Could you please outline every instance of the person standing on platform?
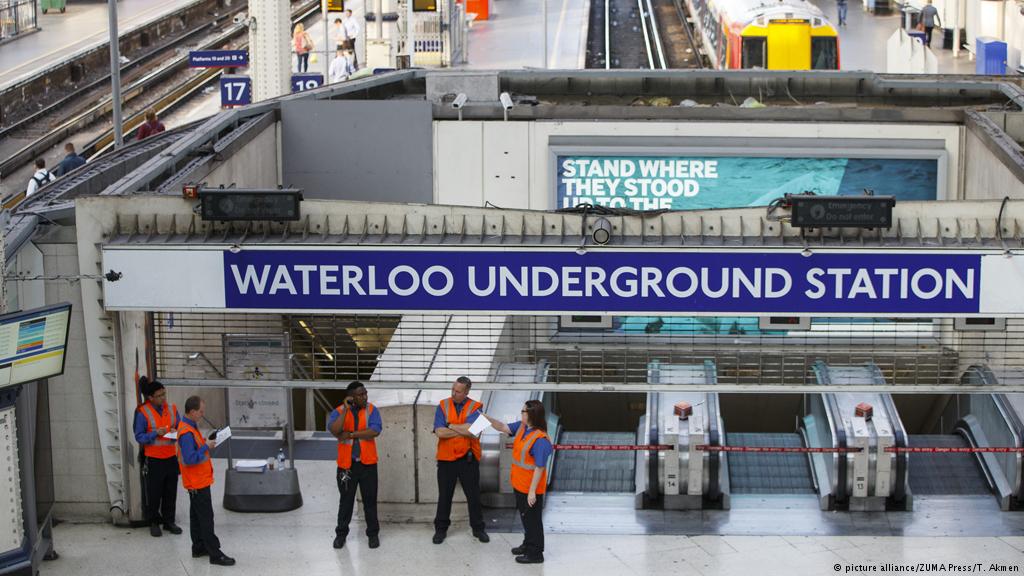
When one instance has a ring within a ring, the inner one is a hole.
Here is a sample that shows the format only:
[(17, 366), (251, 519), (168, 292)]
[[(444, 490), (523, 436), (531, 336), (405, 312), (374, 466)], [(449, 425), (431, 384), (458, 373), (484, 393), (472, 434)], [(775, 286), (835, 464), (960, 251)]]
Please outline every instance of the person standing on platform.
[(141, 141), (148, 137), (165, 131), (165, 127), (158, 119), (156, 111), (151, 109), (145, 113), (145, 121), (139, 128), (136, 134), (136, 140)]
[(46, 164), (44, 158), (40, 158), (35, 161), (36, 171), (30, 179), (26, 189), (26, 198), (30, 197), (47, 184), (56, 180), (56, 177), (45, 168)]
[(176, 431), (181, 418), (176, 406), (167, 402), (167, 391), (161, 383), (143, 376), (139, 380), (139, 385), (147, 401), (136, 409), (133, 428), (135, 437), (143, 452), (142, 472), (143, 476), (143, 500), (145, 516), (150, 524), (150, 534), (155, 537), (163, 536), (161, 528), (175, 535), (182, 534), (182, 529), (175, 524), (176, 501), (179, 470), (175, 440), (164, 437), (170, 432)]
[(378, 476), (377, 465), (378, 460), (375, 439), (382, 431), (382, 420), (378, 409), (368, 401), (368, 393), (363, 383), (353, 380), (346, 389), (347, 398), (330, 414), (327, 425), (328, 429), (338, 440), (337, 472), (336, 477), (340, 497), (335, 538), (332, 546), (337, 550), (345, 545), (354, 508), (357, 486), (363, 502), (363, 509), (369, 548), (374, 549), (380, 547), (379, 534), (380, 529), (377, 512)]
[(332, 60), (329, 70), (329, 83), (334, 83), (346, 80), (354, 71), (350, 60), (346, 50), (339, 49), (334, 60)]
[(920, 18), (925, 30), (925, 44), (930, 47), (933, 29), (935, 28), (937, 22), (941, 27), (941, 19), (939, 18), (938, 11), (933, 5), (933, 0), (925, 0), (928, 2), (921, 11)]
[(848, 4), (847, 0), (837, 0), (838, 24), (841, 27), (847, 27), (847, 22)]
[(517, 563), (524, 564), (544, 563), (544, 537), (542, 515), (543, 501), (547, 480), (546, 467), (553, 448), (546, 432), (547, 424), (544, 406), (539, 400), (528, 400), (521, 409), (521, 421), (507, 424), (483, 414), (497, 430), (514, 437), (512, 453), (511, 481), (515, 494), (516, 506), (521, 518), (525, 534), (523, 543), (511, 550)]
[(347, 39), (345, 27), (341, 18), (335, 18), (333, 22), (334, 26), (334, 33), (336, 50), (341, 51), (345, 49), (347, 45)]
[(64, 147), (66, 154), (65, 158), (55, 167), (54, 174), (59, 177), (63, 176), (86, 163), (86, 159), (77, 153), (73, 143), (67, 142)]
[(470, 525), (474, 537), (485, 543), (490, 542), (483, 519), (480, 492), (480, 470), (481, 448), (479, 439), (469, 432), (470, 425), (479, 417), (483, 407), (481, 403), (468, 397), (472, 384), (468, 377), (462, 375), (453, 384), (450, 397), (441, 401), (436, 411), (434, 421), (434, 432), (438, 439), (436, 458), (437, 462), (438, 502), (434, 521), (435, 531), (432, 542), (439, 545), (445, 540), (450, 523), (450, 515), (456, 483), (460, 483), (467, 501)]
[(358, 22), (355, 18), (351, 9), (345, 10), (345, 18), (343, 22), (345, 33), (346, 49), (350, 50), (352, 54), (352, 64), (355, 70), (359, 70), (358, 61), (356, 55), (356, 40), (360, 32), (360, 27)]
[(214, 531), (214, 516), (211, 489), (214, 479), (211, 452), (217, 443), (213, 438), (208, 443), (198, 429), (198, 421), (204, 417), (205, 403), (199, 396), (191, 396), (185, 402), (185, 414), (178, 426), (178, 458), (183, 485), (189, 494), (190, 506), (190, 535), (192, 543), (192, 557), (197, 558), (208, 555), (210, 564), (225, 566), (235, 565), (235, 560), (224, 554), (220, 547), (220, 542)]
[(310, 53), (314, 50), (315, 45), (310, 35), (305, 30), (304, 26), (301, 22), (296, 24), (293, 33), (293, 43), (294, 49), (297, 55), (297, 71), (301, 73), (307, 72), (310, 58)]

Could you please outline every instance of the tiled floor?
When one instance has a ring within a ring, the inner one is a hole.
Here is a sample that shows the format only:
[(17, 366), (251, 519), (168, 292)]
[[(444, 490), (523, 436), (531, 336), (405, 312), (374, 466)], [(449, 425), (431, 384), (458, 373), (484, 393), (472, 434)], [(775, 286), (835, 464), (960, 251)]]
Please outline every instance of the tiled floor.
[[(870, 565), (919, 563), (1008, 564), (1024, 571), (1024, 512), (1000, 513), (989, 502), (937, 501), (922, 503), (914, 513), (862, 514), (818, 511), (813, 501), (807, 507), (800, 501), (735, 498), (733, 511), (673, 513), (653, 511), (645, 516), (631, 516), (629, 502), (610, 503), (594, 496), (553, 495), (545, 510), (547, 561), (543, 566), (516, 566), (508, 550), (522, 541), (516, 516), (512, 510), (486, 511), (492, 542), (484, 545), (471, 538), (465, 519), (465, 506), (455, 505), (450, 536), (440, 547), (430, 543), (432, 506), (382, 506), (382, 548), (369, 551), (357, 518), (347, 546), (338, 552), (331, 547), (337, 502), (332, 462), (298, 462), (305, 505), (297, 510), (281, 514), (238, 514), (220, 508), (221, 471), (214, 491), (217, 531), (225, 551), (240, 562), (236, 568), (211, 567), (204, 559), (191, 559), (187, 529), (187, 496), (179, 490), (178, 520), (186, 529), (185, 535), (152, 538), (145, 529), (128, 529), (108, 525), (63, 523), (53, 531), (59, 560), (43, 565), (42, 575), (105, 576), (144, 574), (148, 576), (217, 574), (233, 572), (267, 576), (359, 574), (371, 576), (414, 575), (551, 574), (585, 576), (636, 574), (822, 575), (835, 573), (848, 574), (871, 573)], [(964, 533), (985, 536), (949, 537)], [(214, 460), (219, 471), (225, 461)]]

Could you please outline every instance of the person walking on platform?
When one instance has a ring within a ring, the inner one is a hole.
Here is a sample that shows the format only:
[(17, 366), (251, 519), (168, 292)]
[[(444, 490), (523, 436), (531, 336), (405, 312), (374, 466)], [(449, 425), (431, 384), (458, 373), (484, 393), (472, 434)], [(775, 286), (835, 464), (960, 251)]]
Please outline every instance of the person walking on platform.
[(352, 64), (355, 69), (359, 69), (356, 53), (356, 40), (360, 32), (360, 27), (358, 22), (355, 18), (351, 9), (345, 10), (345, 18), (343, 22), (343, 26), (345, 31), (345, 47), (352, 52)]
[(28, 183), (26, 190), (26, 198), (30, 197), (47, 184), (56, 180), (56, 177), (45, 168), (46, 164), (44, 158), (40, 158), (35, 161), (36, 172), (33, 175)]
[(921, 21), (924, 27), (925, 35), (925, 44), (930, 47), (933, 29), (935, 28), (937, 22), (941, 27), (941, 19), (939, 18), (938, 11), (933, 5), (933, 0), (926, 0), (927, 4), (923, 8), (920, 15)]
[(176, 406), (167, 402), (167, 391), (159, 381), (150, 381), (145, 375), (139, 379), (139, 385), (147, 401), (136, 409), (133, 428), (135, 437), (143, 452), (142, 470), (143, 478), (143, 500), (145, 516), (150, 524), (150, 534), (155, 537), (161, 537), (162, 529), (176, 535), (181, 534), (183, 530), (175, 524), (176, 501), (179, 470), (175, 440), (166, 437), (167, 433), (176, 431), (181, 418)]
[(847, 22), (848, 4), (847, 0), (837, 0), (838, 26), (843, 27), (847, 27)]
[(300, 22), (295, 25), (292, 39), (294, 48), (297, 55), (297, 71), (301, 73), (307, 72), (310, 58), (310, 53), (314, 50), (315, 45), (310, 35), (305, 30), (304, 25)]
[(188, 492), (190, 503), (190, 535), (192, 543), (192, 557), (197, 558), (208, 555), (210, 564), (225, 566), (235, 565), (235, 560), (224, 554), (214, 530), (214, 514), (212, 504), (211, 486), (214, 480), (211, 452), (216, 445), (216, 441), (212, 438), (208, 444), (198, 429), (198, 420), (203, 418), (205, 411), (205, 402), (198, 396), (191, 396), (185, 402), (185, 414), (178, 426), (178, 458), (183, 485)]
[(86, 163), (86, 159), (77, 153), (73, 143), (67, 142), (64, 147), (66, 154), (65, 158), (55, 167), (54, 174), (59, 177), (65, 175)]
[(136, 140), (141, 141), (148, 137), (165, 131), (165, 127), (158, 119), (156, 111), (151, 109), (146, 112), (145, 117), (145, 121), (139, 128), (136, 134)]
[(513, 437), (511, 480), (515, 495), (516, 505), (525, 531), (524, 542), (511, 550), (517, 563), (524, 564), (544, 563), (544, 537), (542, 515), (543, 501), (547, 480), (546, 465), (554, 449), (546, 433), (547, 424), (544, 406), (539, 400), (528, 400), (522, 409), (520, 422), (504, 423), (484, 414), (495, 429)]
[(340, 550), (345, 544), (354, 508), (357, 486), (363, 502), (363, 509), (369, 548), (374, 549), (380, 547), (377, 508), (378, 478), (377, 463), (378, 459), (375, 439), (382, 431), (382, 421), (379, 410), (369, 402), (366, 387), (360, 382), (353, 380), (346, 389), (347, 397), (330, 415), (327, 423), (328, 429), (338, 440), (338, 447), (336, 479), (340, 496), (335, 537), (333, 547)]
[(435, 413), (434, 432), (438, 439), (436, 458), (437, 462), (438, 502), (434, 521), (435, 531), (432, 542), (439, 545), (445, 540), (449, 526), (452, 503), (457, 481), (461, 485), (467, 501), (470, 525), (474, 537), (485, 543), (490, 542), (483, 519), (480, 492), (480, 470), (481, 448), (479, 439), (469, 432), (470, 425), (479, 417), (483, 407), (481, 403), (468, 397), (472, 384), (468, 377), (462, 375), (453, 384), (450, 397), (441, 401)]

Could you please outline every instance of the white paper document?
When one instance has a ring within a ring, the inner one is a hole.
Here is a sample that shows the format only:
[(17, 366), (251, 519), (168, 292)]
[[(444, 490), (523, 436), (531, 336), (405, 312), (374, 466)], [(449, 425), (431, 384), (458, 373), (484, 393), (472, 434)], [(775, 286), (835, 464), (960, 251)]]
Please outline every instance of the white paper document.
[(228, 426), (218, 431), (216, 437), (216, 441), (218, 444), (223, 442), (231, 438), (232, 434), (230, 426)]
[(235, 469), (240, 472), (263, 472), (267, 467), (267, 460), (235, 460)]
[(179, 437), (176, 430), (172, 430), (163, 435), (163, 438), (169, 440), (175, 440)]
[(480, 415), (470, 426), (469, 431), (473, 436), (478, 436), (484, 431), (491, 427), (490, 423), (487, 419)]

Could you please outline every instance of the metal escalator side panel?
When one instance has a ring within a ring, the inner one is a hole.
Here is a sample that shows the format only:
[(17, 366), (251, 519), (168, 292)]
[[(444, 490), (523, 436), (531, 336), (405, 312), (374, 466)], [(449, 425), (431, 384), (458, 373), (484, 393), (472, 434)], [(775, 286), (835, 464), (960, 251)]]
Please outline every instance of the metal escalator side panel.
[[(1010, 398), (1005, 394), (994, 394), (993, 399), (1003, 415), (1011, 431), (1015, 437), (1014, 447), (1024, 448), (1024, 424), (1021, 420), (1021, 416), (1014, 407)], [(1018, 509), (1024, 507), (1024, 453), (1018, 452), (1012, 456), (1015, 463), (1016, 478), (1012, 480), (1011, 490), (1013, 499), (1010, 504), (1012, 509)]]
[[(832, 478), (831, 508), (837, 508), (848, 504), (848, 454), (833, 453), (833, 461), (835, 474)], [(847, 436), (844, 423), (840, 417), (840, 413), (837, 402), (833, 394), (823, 392), (822, 400), (832, 439), (833, 448), (847, 448)], [(824, 361), (818, 360), (811, 366), (819, 384), (827, 386), (832, 384), (829, 367)]]
[[(709, 452), (707, 466), (708, 474), (708, 487), (705, 493), (708, 500), (714, 502), (722, 502), (722, 496), (720, 467), (723, 453), (717, 452)], [(721, 446), (721, 440), (722, 436), (720, 428), (720, 413), (717, 394), (709, 391), (705, 397), (705, 405), (707, 409), (708, 425), (708, 444), (712, 446)], [(704, 364), (705, 370), (705, 381), (709, 388), (717, 384), (717, 369), (713, 361), (706, 360)]]
[[(892, 503), (906, 510), (911, 510), (911, 501), (909, 488), (908, 461), (909, 455), (905, 452), (899, 452), (894, 455), (895, 473), (892, 489)], [(893, 429), (895, 447), (904, 448), (908, 446), (908, 437), (907, 433), (890, 394), (883, 394), (883, 407), (886, 411)]]

